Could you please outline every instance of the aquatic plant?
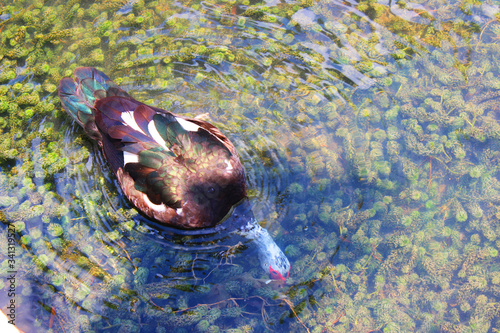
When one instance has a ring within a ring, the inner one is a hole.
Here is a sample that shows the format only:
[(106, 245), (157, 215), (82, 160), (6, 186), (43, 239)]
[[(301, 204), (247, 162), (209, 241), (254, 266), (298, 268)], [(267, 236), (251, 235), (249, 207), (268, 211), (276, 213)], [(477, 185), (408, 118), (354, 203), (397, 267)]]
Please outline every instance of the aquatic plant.
[[(71, 326), (67, 330), (103, 330), (108, 326), (99, 316), (76, 310), (82, 303), (95, 314), (104, 308), (117, 329), (138, 330), (130, 314), (150, 315), (164, 325), (175, 323), (179, 329), (214, 331), (243, 328), (242, 321), (255, 331), (265, 329), (266, 323), (293, 330), (338, 331), (488, 330), (499, 320), (489, 295), (499, 292), (494, 261), (498, 254), (498, 141), (500, 130), (497, 119), (498, 73), (495, 60), (499, 27), (493, 6), (466, 1), (460, 5), (426, 2), (417, 8), (401, 3), (395, 8), (368, 1), (355, 3), (355, 12), (327, 1), (267, 4), (238, 1), (179, 2), (181, 7), (161, 1), (138, 1), (127, 6), (124, 1), (13, 4), (1, 8), (0, 95), (0, 206), (2, 223), (19, 221), (18, 248), (24, 270), (41, 281), (40, 286), (55, 285), (57, 290), (40, 288), (47, 309), (36, 314), (38, 327), (52, 319), (54, 332), (60, 319)], [(300, 283), (291, 308), (251, 303), (241, 310), (260, 315), (263, 306), (268, 320), (252, 321), (211, 305), (184, 316), (171, 310), (210, 302), (204, 297), (223, 289), (233, 297), (258, 295), (270, 304), (272, 297), (280, 297), (280, 289), (231, 279), (248, 271), (237, 255), (232, 258), (238, 266), (216, 268), (205, 281), (211, 288), (192, 288), (194, 281), (175, 288), (167, 282), (170, 277), (200, 277), (217, 265), (198, 266), (200, 259), (194, 254), (180, 255), (151, 246), (134, 238), (138, 228), (127, 219), (135, 213), (115, 194), (109, 175), (95, 167), (99, 154), (67, 121), (54, 94), (60, 78), (84, 64), (105, 67), (138, 98), (145, 96), (158, 106), (195, 115), (209, 109), (212, 120), (233, 137), (251, 144), (241, 151), (252, 182), (251, 195), (270, 217), (268, 221), (294, 263), (289, 290)], [(93, 292), (75, 292), (67, 270), (84, 279)], [(101, 230), (102, 219), (120, 226)], [(106, 297), (92, 298), (93, 293), (102, 288)], [(274, 186), (262, 185), (258, 179), (270, 179)], [(75, 180), (82, 179), (88, 187), (78, 187)], [(62, 301), (61, 292), (75, 303)], [(147, 329), (163, 330), (157, 323)], [(56, 257), (66, 262), (58, 268)]]

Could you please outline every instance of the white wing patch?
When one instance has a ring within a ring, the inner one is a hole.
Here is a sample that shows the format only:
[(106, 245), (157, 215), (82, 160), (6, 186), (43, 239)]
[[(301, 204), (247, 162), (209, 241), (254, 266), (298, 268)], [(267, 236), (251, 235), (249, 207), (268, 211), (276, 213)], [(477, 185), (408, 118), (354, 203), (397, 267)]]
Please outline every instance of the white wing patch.
[(127, 125), (131, 127), (135, 130), (142, 133), (143, 134), (145, 134), (140, 128), (136, 122), (134, 116), (134, 111), (127, 111), (121, 113), (121, 118), (123, 122)]
[(176, 118), (177, 122), (185, 129), (183, 130), (195, 132), (198, 131), (199, 126), (187, 120), (177, 117)]
[(154, 121), (150, 121), (148, 125), (148, 130), (151, 135), (152, 138), (161, 146), (166, 150), (169, 151), (171, 150), (166, 146), (166, 142), (165, 141), (161, 136), (157, 129), (156, 128)]
[(228, 171), (228, 172), (233, 170), (233, 167), (230, 161), (231, 160), (225, 160), (226, 164), (227, 165), (225, 170)]
[(156, 212), (159, 213), (165, 212), (167, 209), (167, 208), (164, 203), (158, 204), (158, 205), (151, 202), (146, 194), (142, 193), (143, 199), (149, 208), (150, 208)]
[(129, 163), (137, 163), (139, 162), (138, 155), (125, 151), (123, 153), (124, 161), (124, 165), (128, 164)]

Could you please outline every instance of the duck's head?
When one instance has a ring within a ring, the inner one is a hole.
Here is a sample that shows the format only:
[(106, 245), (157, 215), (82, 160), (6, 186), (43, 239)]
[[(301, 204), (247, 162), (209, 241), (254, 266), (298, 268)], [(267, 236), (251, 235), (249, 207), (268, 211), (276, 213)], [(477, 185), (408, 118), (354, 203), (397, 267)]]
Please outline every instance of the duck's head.
[(290, 265), (289, 260), (278, 246), (266, 231), (267, 235), (268, 235), (271, 242), (267, 241), (267, 244), (261, 248), (259, 248), (259, 260), (262, 268), (268, 271), (272, 280), (280, 280), (285, 281), (289, 277)]
[(264, 271), (270, 274), (271, 279), (286, 281), (289, 275), (290, 267), (290, 262), (281, 249), (274, 241), (266, 229), (262, 228), (258, 223), (254, 216), (250, 206), (247, 200), (245, 200), (236, 207), (235, 206), (231, 219), (233, 223), (237, 223), (234, 226), (237, 233), (254, 242), (257, 247), (260, 264)]

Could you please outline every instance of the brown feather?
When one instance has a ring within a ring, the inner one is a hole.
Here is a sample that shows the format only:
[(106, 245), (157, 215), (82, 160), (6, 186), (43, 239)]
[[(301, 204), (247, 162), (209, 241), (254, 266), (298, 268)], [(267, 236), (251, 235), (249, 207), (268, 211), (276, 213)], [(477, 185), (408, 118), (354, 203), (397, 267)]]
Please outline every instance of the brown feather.
[(134, 118), (137, 124), (141, 130), (145, 133), (149, 133), (148, 126), (149, 122), (153, 120), (153, 116), (157, 113), (154, 110), (147, 106), (142, 104), (137, 107), (134, 112)]

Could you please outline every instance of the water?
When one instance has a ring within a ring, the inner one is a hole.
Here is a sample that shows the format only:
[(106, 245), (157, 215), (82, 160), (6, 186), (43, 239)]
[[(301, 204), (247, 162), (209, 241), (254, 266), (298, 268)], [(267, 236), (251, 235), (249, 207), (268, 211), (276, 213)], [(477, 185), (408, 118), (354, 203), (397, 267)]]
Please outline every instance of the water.
[[(5, 313), (14, 299), (16, 325), (28, 332), (263, 332), (474, 331), (487, 332), (499, 327), (498, 304), (500, 277), (498, 255), (500, 228), (498, 170), (500, 128), (498, 121), (499, 3), (423, 1), (406, 3), (345, 1), (257, 2), (243, 1), (230, 2), (106, 1), (99, 3), (80, 1), (18, 1), (1, 6), (0, 19), (0, 227), (0, 305)], [(81, 66), (97, 66), (140, 101), (188, 116), (204, 115), (235, 143), (245, 167), (254, 213), (288, 255), (293, 268), (286, 283), (271, 282), (261, 269), (254, 249), (242, 239), (223, 232), (189, 236), (167, 228), (157, 228), (138, 214), (124, 198), (99, 149), (61, 109), (56, 90), (59, 80)]]

